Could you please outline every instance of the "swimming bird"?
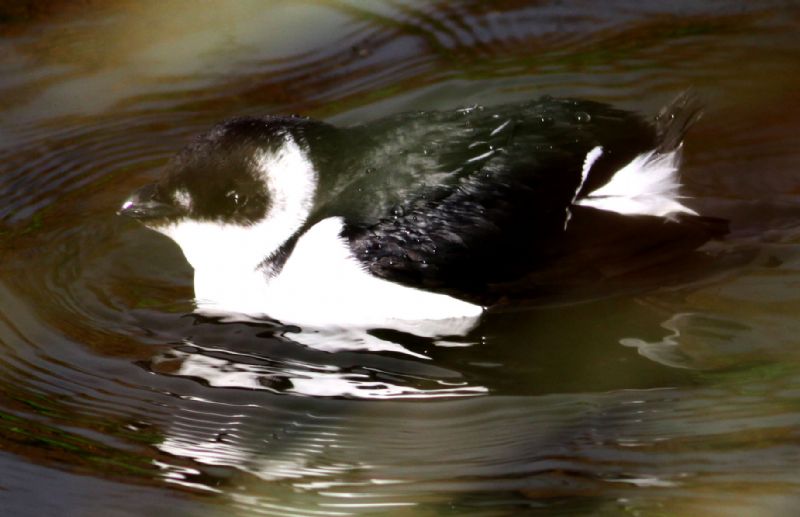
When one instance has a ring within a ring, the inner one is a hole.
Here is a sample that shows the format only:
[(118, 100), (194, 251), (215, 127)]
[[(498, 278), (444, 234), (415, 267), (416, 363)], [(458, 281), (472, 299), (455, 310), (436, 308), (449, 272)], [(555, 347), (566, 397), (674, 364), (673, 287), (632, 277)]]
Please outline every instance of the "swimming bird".
[(394, 323), (441, 322), (438, 334), (456, 333), (470, 327), (488, 306), (511, 299), (534, 296), (661, 264), (682, 253), (694, 250), (720, 230), (684, 203), (678, 173), (684, 134), (701, 113), (693, 96), (684, 93), (650, 122), (637, 114), (593, 101), (547, 97), (518, 104), (404, 113), (346, 128), (299, 116), (242, 117), (224, 121), (194, 139), (168, 163), (157, 181), (134, 192), (119, 210), (177, 242), (194, 271), (195, 298), (199, 311), (271, 318), (295, 324), (398, 328)]

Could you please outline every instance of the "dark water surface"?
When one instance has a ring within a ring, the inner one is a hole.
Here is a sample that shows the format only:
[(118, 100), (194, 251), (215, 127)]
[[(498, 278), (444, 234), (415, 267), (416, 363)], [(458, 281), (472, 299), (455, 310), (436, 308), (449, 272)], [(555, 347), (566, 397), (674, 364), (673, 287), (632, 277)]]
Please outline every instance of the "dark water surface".
[[(462, 2), (256, 1), (231, 2), (130, 2), (15, 29), (0, 41), (0, 506), (2, 515), (130, 516), (316, 515), (393, 514), (792, 515), (800, 500), (800, 4), (788, 1), (466, 1)], [(731, 236), (708, 247), (709, 261), (687, 281), (597, 301), (489, 314), (471, 335), (447, 343), (377, 330), (368, 337), (316, 334), (274, 324), (222, 324), (192, 316), (191, 271), (174, 244), (114, 214), (130, 190), (155, 178), (165, 159), (191, 136), (219, 119), (238, 114), (299, 113), (346, 125), (401, 111), (517, 101), (546, 94), (592, 98), (649, 114), (691, 85), (708, 107), (686, 143), (685, 175), (691, 207), (733, 220)]]

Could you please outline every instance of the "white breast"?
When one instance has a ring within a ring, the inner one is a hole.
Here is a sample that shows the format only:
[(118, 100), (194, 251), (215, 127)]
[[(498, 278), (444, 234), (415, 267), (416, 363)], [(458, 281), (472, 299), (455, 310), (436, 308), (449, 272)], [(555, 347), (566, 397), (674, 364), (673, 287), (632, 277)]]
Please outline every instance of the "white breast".
[(403, 286), (373, 276), (354, 258), (345, 240), (341, 238), (342, 220), (335, 216), (317, 223), (300, 238), (285, 265), (277, 276), (268, 280), (261, 274), (246, 275), (221, 282), (219, 276), (204, 277), (199, 271), (194, 279), (199, 308), (208, 312), (236, 312), (250, 315), (263, 314), (283, 322), (324, 328), (337, 327), (390, 328), (425, 336), (462, 335), (474, 327), (484, 308), (449, 296)]

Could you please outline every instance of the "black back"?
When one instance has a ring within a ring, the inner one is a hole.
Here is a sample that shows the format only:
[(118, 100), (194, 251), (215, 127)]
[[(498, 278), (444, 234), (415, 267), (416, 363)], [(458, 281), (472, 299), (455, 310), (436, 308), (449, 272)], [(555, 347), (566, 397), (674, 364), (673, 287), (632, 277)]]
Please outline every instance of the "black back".
[[(656, 129), (637, 115), (594, 102), (547, 98), (525, 104), (445, 112), (409, 113), (341, 131), (336, 145), (348, 148), (318, 153), (316, 159), (323, 174), (320, 202), (308, 225), (332, 215), (344, 216), (348, 224), (344, 233), (358, 259), (375, 275), (401, 283), (478, 299), (499, 296), (492, 287), (505, 284), (552, 265), (576, 239), (564, 232), (568, 217), (576, 216), (571, 205), (581, 182), (581, 171), (588, 151), (602, 145), (604, 153), (592, 168), (581, 192), (590, 192), (608, 181), (613, 173), (636, 156), (659, 145)], [(597, 211), (580, 207), (578, 215)]]
[(660, 257), (667, 260), (680, 250), (693, 250), (713, 234), (724, 231), (719, 222), (688, 217), (669, 222), (657, 217), (619, 215), (571, 205), (581, 184), (581, 173), (587, 152), (600, 145), (604, 152), (592, 168), (579, 194), (586, 194), (606, 183), (616, 171), (638, 155), (656, 148), (663, 152), (677, 147), (686, 128), (698, 113), (684, 100), (671, 112), (662, 113), (657, 127), (637, 115), (595, 102), (545, 98), (531, 103), (445, 112), (426, 112), (403, 114), (366, 125), (341, 130), (335, 145), (347, 147), (338, 153), (323, 152), (320, 163), (324, 178), (318, 206), (307, 226), (332, 215), (344, 216), (348, 224), (344, 232), (357, 258), (376, 276), (409, 285), (452, 294), (482, 303), (492, 303), (523, 285), (535, 290), (588, 275), (600, 278), (609, 275), (608, 264), (620, 264), (630, 258), (641, 265), (650, 265), (642, 257), (649, 250), (661, 249)]

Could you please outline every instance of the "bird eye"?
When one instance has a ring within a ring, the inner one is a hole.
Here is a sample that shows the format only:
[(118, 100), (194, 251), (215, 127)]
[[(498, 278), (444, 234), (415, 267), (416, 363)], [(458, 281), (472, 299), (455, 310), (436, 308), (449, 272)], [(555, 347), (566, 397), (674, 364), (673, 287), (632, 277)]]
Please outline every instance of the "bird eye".
[(173, 198), (176, 205), (188, 211), (191, 210), (192, 204), (192, 199), (190, 195), (187, 191), (182, 189), (179, 189), (173, 192)]
[(235, 209), (239, 209), (245, 206), (248, 200), (247, 196), (242, 194), (235, 190), (231, 190), (226, 193), (226, 198), (230, 200), (233, 204)]

